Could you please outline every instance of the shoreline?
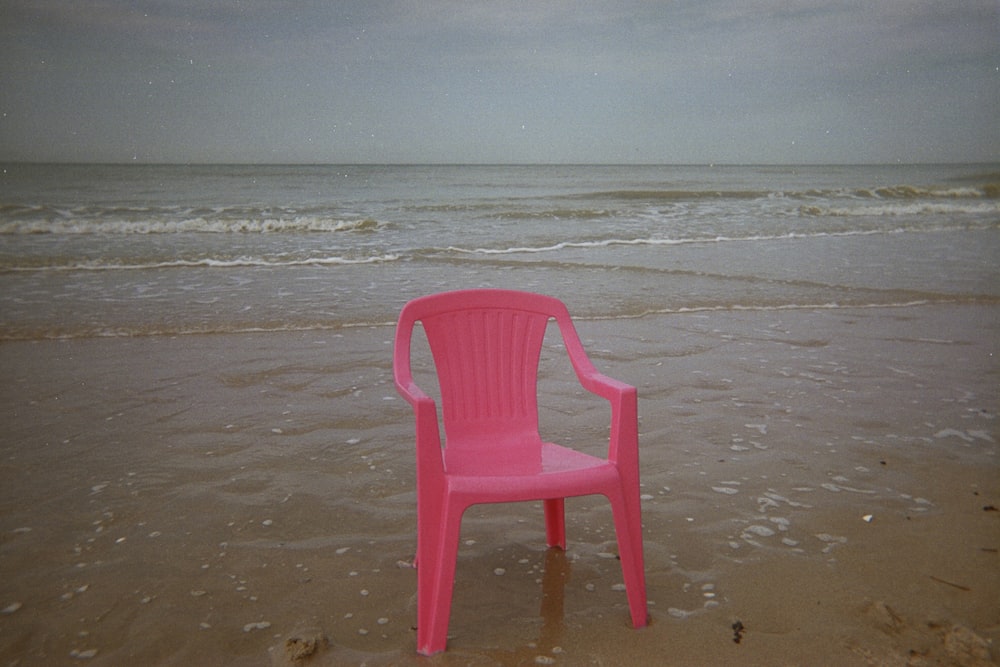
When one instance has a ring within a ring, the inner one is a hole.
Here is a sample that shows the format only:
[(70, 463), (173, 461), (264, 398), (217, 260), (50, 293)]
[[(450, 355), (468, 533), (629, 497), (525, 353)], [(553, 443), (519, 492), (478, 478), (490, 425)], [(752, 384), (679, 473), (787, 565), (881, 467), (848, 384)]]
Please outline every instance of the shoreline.
[[(567, 501), (569, 550), (561, 555), (545, 551), (540, 511), (531, 504), (473, 508), (464, 519), (448, 652), (425, 662), (413, 654), (415, 611), (413, 478), (410, 410), (396, 395), (391, 381), (391, 327), (199, 336), (3, 342), (5, 424), (0, 465), (0, 657), (4, 662), (85, 659), (91, 664), (538, 664), (642, 664), (669, 654), (677, 664), (989, 665), (1000, 643), (1000, 511), (1000, 490), (999, 306), (938, 304), (912, 307), (680, 312), (623, 321), (578, 319), (579, 334), (598, 369), (638, 387), (647, 577), (653, 624), (637, 632), (628, 626), (608, 508), (598, 497)], [(600, 442), (607, 424), (604, 407), (581, 396), (555, 354), (543, 360), (544, 434)]]

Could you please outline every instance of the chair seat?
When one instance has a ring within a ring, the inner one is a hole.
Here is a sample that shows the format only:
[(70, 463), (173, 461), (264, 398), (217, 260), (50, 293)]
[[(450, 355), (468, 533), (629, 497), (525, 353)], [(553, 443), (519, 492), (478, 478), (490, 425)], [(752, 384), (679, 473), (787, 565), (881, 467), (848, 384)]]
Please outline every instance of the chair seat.
[(603, 492), (607, 485), (618, 484), (618, 473), (616, 467), (606, 459), (600, 458), (552, 443), (542, 443), (539, 449), (536, 445), (534, 457), (520, 456), (501, 461), (494, 457), (477, 456), (474, 450), (455, 449), (452, 453), (445, 449), (445, 472), (451, 492), (471, 491), (480, 494), (488, 491), (491, 499), (484, 502), (499, 502), (517, 500), (534, 500), (552, 497), (584, 495)]
[(451, 447), (444, 450), (445, 473), (449, 476), (483, 476), (498, 477), (546, 475), (605, 467), (613, 468), (607, 459), (595, 457), (585, 453), (548, 442), (530, 447), (520, 448), (509, 448), (510, 457), (499, 457), (496, 450), (492, 449), (481, 453), (474, 447), (463, 448)]

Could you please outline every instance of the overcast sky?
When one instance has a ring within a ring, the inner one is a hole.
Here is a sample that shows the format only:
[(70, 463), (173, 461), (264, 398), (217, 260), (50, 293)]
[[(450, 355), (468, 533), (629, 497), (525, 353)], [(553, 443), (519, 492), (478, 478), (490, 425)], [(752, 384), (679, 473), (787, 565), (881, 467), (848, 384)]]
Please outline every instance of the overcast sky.
[(153, 162), (800, 163), (1000, 161), (1000, 0), (666, 0), (656, 1), (468, 0), (0, 0), (0, 160)]

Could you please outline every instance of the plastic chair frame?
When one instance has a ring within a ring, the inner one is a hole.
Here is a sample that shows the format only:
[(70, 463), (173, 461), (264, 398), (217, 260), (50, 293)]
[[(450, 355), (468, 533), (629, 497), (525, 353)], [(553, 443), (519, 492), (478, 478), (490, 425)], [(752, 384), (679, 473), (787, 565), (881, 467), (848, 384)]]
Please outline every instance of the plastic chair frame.
[[(611, 505), (632, 624), (637, 629), (648, 622), (643, 553), (639, 483), (637, 389), (599, 373), (588, 358), (564, 303), (552, 297), (510, 290), (477, 289), (434, 294), (412, 300), (401, 310), (395, 336), (393, 365), (396, 388), (413, 408), (415, 420), (417, 496), (417, 652), (428, 656), (446, 649), (461, 521), (464, 511), (474, 504), (543, 500), (547, 546), (566, 549), (564, 498), (596, 494), (606, 495)], [(578, 381), (586, 390), (610, 402), (611, 421), (606, 460), (543, 441), (538, 431), (537, 375), (544, 334), (552, 318), (556, 323)], [(436, 402), (414, 382), (411, 367), (411, 341), (417, 321), (422, 324), (433, 354), (439, 384), (446, 441), (442, 448)]]

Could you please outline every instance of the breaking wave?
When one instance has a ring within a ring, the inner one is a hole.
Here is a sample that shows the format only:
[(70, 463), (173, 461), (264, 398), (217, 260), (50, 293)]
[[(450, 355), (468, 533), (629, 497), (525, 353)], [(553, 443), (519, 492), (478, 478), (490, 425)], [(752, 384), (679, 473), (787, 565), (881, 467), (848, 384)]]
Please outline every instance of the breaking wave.
[(781, 198), (786, 199), (901, 199), (910, 200), (933, 199), (1000, 199), (1000, 183), (986, 183), (974, 186), (956, 187), (928, 187), (905, 185), (882, 186), (867, 188), (845, 189), (773, 190), (718, 190), (654, 189), (601, 191), (568, 195), (569, 199), (584, 199), (663, 202), (709, 200), (744, 200)]
[(50, 207), (35, 207), (15, 205), (0, 206), (0, 234), (51, 234), (62, 235), (95, 234), (115, 235), (128, 234), (162, 234), (195, 233), (233, 234), (364, 232), (374, 232), (388, 224), (371, 218), (339, 218), (321, 214), (297, 214), (293, 211), (285, 212), (221, 209), (174, 209), (133, 207), (61, 209)]
[(401, 257), (396, 254), (384, 254), (384, 255), (356, 258), (337, 256), (313, 257), (298, 259), (273, 259), (245, 257), (230, 259), (206, 258), (187, 260), (183, 259), (152, 262), (128, 262), (114, 259), (75, 261), (65, 264), (0, 266), (0, 271), (19, 272), (54, 271), (102, 271), (147, 270), (181, 268), (268, 268), (306, 266), (327, 266), (373, 264), (397, 261)]
[(798, 209), (803, 215), (818, 217), (826, 216), (839, 217), (883, 217), (933, 215), (1000, 215), (1000, 202), (995, 201), (958, 203), (938, 202), (905, 201), (901, 203), (892, 202), (880, 203), (855, 203), (847, 205), (803, 205)]
[[(446, 251), (464, 254), (498, 255), (507, 254), (556, 252), (562, 250), (576, 248), (583, 249), (616, 246), (673, 246), (703, 244), (760, 242), (821, 238), (885, 235), (918, 232), (945, 231), (949, 229), (967, 230), (967, 225), (937, 229), (896, 227), (889, 229), (855, 229), (844, 231), (798, 232), (768, 235), (726, 236), (680, 238), (636, 238), (632, 239), (614, 238), (579, 241), (563, 241), (546, 245), (497, 248), (467, 248), (451, 246)], [(984, 230), (990, 226), (981, 226)]]

